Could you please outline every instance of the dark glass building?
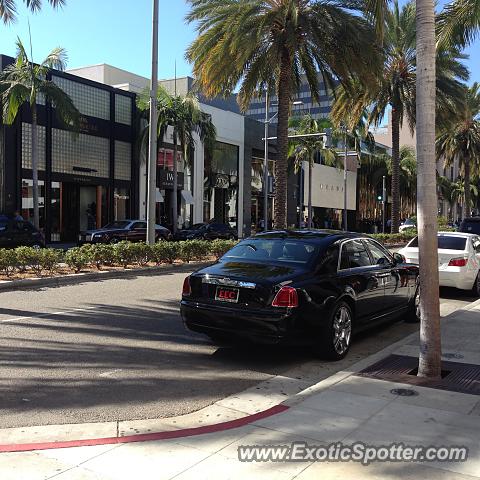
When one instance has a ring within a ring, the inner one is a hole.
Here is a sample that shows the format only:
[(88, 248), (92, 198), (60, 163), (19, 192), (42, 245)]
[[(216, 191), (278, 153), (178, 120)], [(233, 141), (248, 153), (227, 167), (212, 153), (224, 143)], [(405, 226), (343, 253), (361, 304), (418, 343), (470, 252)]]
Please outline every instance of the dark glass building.
[[(136, 216), (138, 199), (138, 162), (135, 155), (136, 115), (135, 94), (59, 71), (51, 71), (48, 76), (70, 96), (81, 114), (80, 131), (76, 133), (69, 131), (56, 116), (54, 108), (42, 98), (38, 98), (38, 123), (40, 227), (44, 230), (47, 242), (72, 242), (77, 240), (80, 231), (101, 226), (111, 221)], [(12, 126), (0, 124), (0, 213), (11, 214), (18, 209), (25, 219), (33, 219), (31, 139), (31, 114), (29, 106), (24, 105)], [(0, 70), (14, 61), (11, 57), (0, 55)]]

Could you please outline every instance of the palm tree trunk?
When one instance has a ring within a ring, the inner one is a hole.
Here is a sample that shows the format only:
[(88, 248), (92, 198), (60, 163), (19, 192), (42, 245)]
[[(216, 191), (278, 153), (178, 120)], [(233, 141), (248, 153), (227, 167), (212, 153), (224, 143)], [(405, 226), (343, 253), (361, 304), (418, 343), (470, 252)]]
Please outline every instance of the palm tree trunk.
[(418, 377), (441, 378), (441, 338), (439, 304), (439, 286), (437, 230), (437, 207), (435, 147), (435, 90), (436, 76), (435, 53), (435, 17), (433, 0), (416, 0), (417, 62), (416, 98), (417, 136), (417, 158), (418, 172), (417, 195), (418, 202), (417, 211), (420, 275), (420, 305), (421, 315)]
[(173, 152), (173, 183), (172, 210), (173, 230), (173, 234), (177, 233), (178, 221), (178, 201), (177, 203), (178, 195), (177, 191), (178, 187), (178, 180), (177, 157), (177, 134), (176, 129), (174, 129), (173, 136), (174, 149)]
[(465, 195), (464, 193), (465, 202), (463, 212), (463, 218), (470, 216), (472, 208), (471, 207), (471, 194), (470, 185), (471, 173), (470, 175), (471, 170), (470, 159), (468, 158), (463, 158), (464, 166), (464, 173)]
[(396, 108), (393, 106), (391, 115), (392, 121), (392, 183), (391, 187), (392, 197), (392, 218), (391, 233), (398, 233), (399, 226), (400, 190), (400, 165), (399, 167), (400, 159), (399, 151), (400, 121), (399, 114)]
[(38, 178), (38, 157), (37, 134), (37, 115), (36, 104), (33, 104), (31, 108), (32, 113), (31, 134), (31, 143), (32, 165), (33, 195), (34, 224), (35, 228), (39, 229), (39, 201)]
[(308, 228), (311, 229), (312, 227), (312, 184), (313, 162), (313, 158), (309, 159), (309, 182), (308, 189), (309, 187), (308, 194)]
[(278, 155), (275, 164), (275, 196), (274, 219), (274, 227), (277, 229), (283, 229), (287, 227), (287, 166), (288, 144), (288, 122), (290, 102), (290, 93), (291, 87), (290, 83), (291, 67), (291, 60), (288, 52), (284, 52), (282, 56), (280, 68), (280, 75), (278, 89), (278, 113), (277, 136), (277, 145)]

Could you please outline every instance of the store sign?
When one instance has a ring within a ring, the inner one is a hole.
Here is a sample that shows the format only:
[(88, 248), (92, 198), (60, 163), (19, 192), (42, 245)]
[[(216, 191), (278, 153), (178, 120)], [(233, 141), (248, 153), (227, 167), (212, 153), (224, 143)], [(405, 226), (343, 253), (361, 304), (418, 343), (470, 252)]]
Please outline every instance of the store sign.
[(230, 185), (230, 180), (229, 175), (223, 174), (218, 174), (214, 176), (213, 183), (213, 188), (227, 189)]
[(83, 116), (81, 116), (79, 120), (79, 129), (81, 133), (85, 133), (87, 134), (94, 133), (98, 133), (98, 129), (97, 125), (95, 125), (89, 122), (87, 118)]
[[(159, 179), (159, 186), (160, 190), (173, 189), (174, 180), (174, 176), (172, 171), (160, 170)], [(184, 174), (180, 171), (177, 175), (177, 189), (182, 190), (184, 187)]]

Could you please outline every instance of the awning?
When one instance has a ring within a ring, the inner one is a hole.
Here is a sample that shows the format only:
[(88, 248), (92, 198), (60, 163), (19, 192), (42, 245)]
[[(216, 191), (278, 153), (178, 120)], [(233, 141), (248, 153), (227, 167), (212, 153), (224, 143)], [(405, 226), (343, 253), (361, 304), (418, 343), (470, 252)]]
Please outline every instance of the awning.
[(190, 191), (184, 190), (182, 190), (181, 193), (182, 196), (185, 201), (186, 204), (194, 204), (194, 199)]
[(159, 190), (160, 189), (156, 189), (156, 203), (162, 203), (164, 202), (164, 198)]

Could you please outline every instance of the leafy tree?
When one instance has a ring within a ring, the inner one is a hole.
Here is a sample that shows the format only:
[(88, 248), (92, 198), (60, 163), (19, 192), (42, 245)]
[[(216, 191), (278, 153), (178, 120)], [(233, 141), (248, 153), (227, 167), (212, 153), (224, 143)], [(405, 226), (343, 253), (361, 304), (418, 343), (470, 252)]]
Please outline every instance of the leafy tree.
[(286, 228), (288, 129), (288, 123), (291, 101), (300, 84), (302, 73), (306, 78), (314, 99), (320, 101), (318, 71), (331, 90), (336, 82), (355, 75), (367, 83), (380, 62), (372, 28), (354, 9), (364, 8), (355, 2), (344, 2), (340, 0), (189, 0), (191, 8), (186, 21), (196, 23), (198, 36), (187, 50), (187, 59), (193, 63), (193, 70), (200, 88), (206, 96), (229, 95), (239, 86), (239, 104), (244, 111), (259, 91), (275, 90), (278, 97), (277, 158), (275, 165), (276, 196), (274, 218), (276, 228)]
[(445, 6), (439, 17), (439, 39), (443, 44), (450, 45), (466, 46), (474, 41), (480, 30), (480, 0), (455, 0)]
[(16, 44), (17, 54), (14, 63), (6, 67), (0, 74), (0, 99), (3, 104), (3, 119), (6, 124), (12, 124), (23, 105), (28, 104), (30, 108), (32, 117), (31, 128), (31, 143), (32, 165), (34, 222), (35, 227), (39, 229), (38, 180), (37, 113), (37, 105), (40, 94), (55, 108), (56, 116), (68, 126), (77, 129), (79, 124), (80, 114), (69, 96), (48, 77), (51, 69), (64, 70), (67, 58), (66, 51), (60, 47), (53, 49), (40, 64), (36, 64), (29, 58), (24, 46), (18, 37)]
[[(443, 159), (446, 167), (450, 166), (457, 161), (463, 175), (465, 186), (470, 185), (472, 171), (477, 174), (480, 166), (480, 86), (476, 81), (471, 87), (464, 89), (465, 100), (463, 104), (463, 108), (457, 110), (455, 114), (437, 138), (436, 143), (437, 157)], [(465, 207), (462, 214), (469, 216), (472, 206), (471, 197), (471, 189), (464, 187)]]
[[(15, 21), (17, 12), (16, 4), (17, 4), (16, 0), (0, 0), (0, 19), (6, 24), (10, 23)], [(23, 0), (23, 3), (29, 8), (31, 12), (35, 12), (41, 9), (42, 5), (42, 0)], [(66, 0), (49, 0), (47, 1), (55, 8), (61, 7), (66, 4)]]
[[(177, 154), (179, 145), (185, 161), (191, 166), (190, 155), (195, 146), (195, 134), (197, 134), (204, 145), (207, 152), (212, 152), (216, 136), (216, 130), (209, 115), (201, 111), (197, 96), (190, 92), (185, 96), (172, 95), (163, 87), (159, 85), (158, 94), (158, 133), (159, 145), (164, 140), (168, 127), (173, 127), (173, 173), (174, 177), (172, 211), (173, 229), (174, 234), (177, 229), (178, 206), (177, 197), (178, 173)], [(145, 112), (149, 109), (148, 92), (144, 92), (139, 96), (138, 107)], [(148, 136), (148, 125), (143, 130), (142, 137), (145, 143)]]

